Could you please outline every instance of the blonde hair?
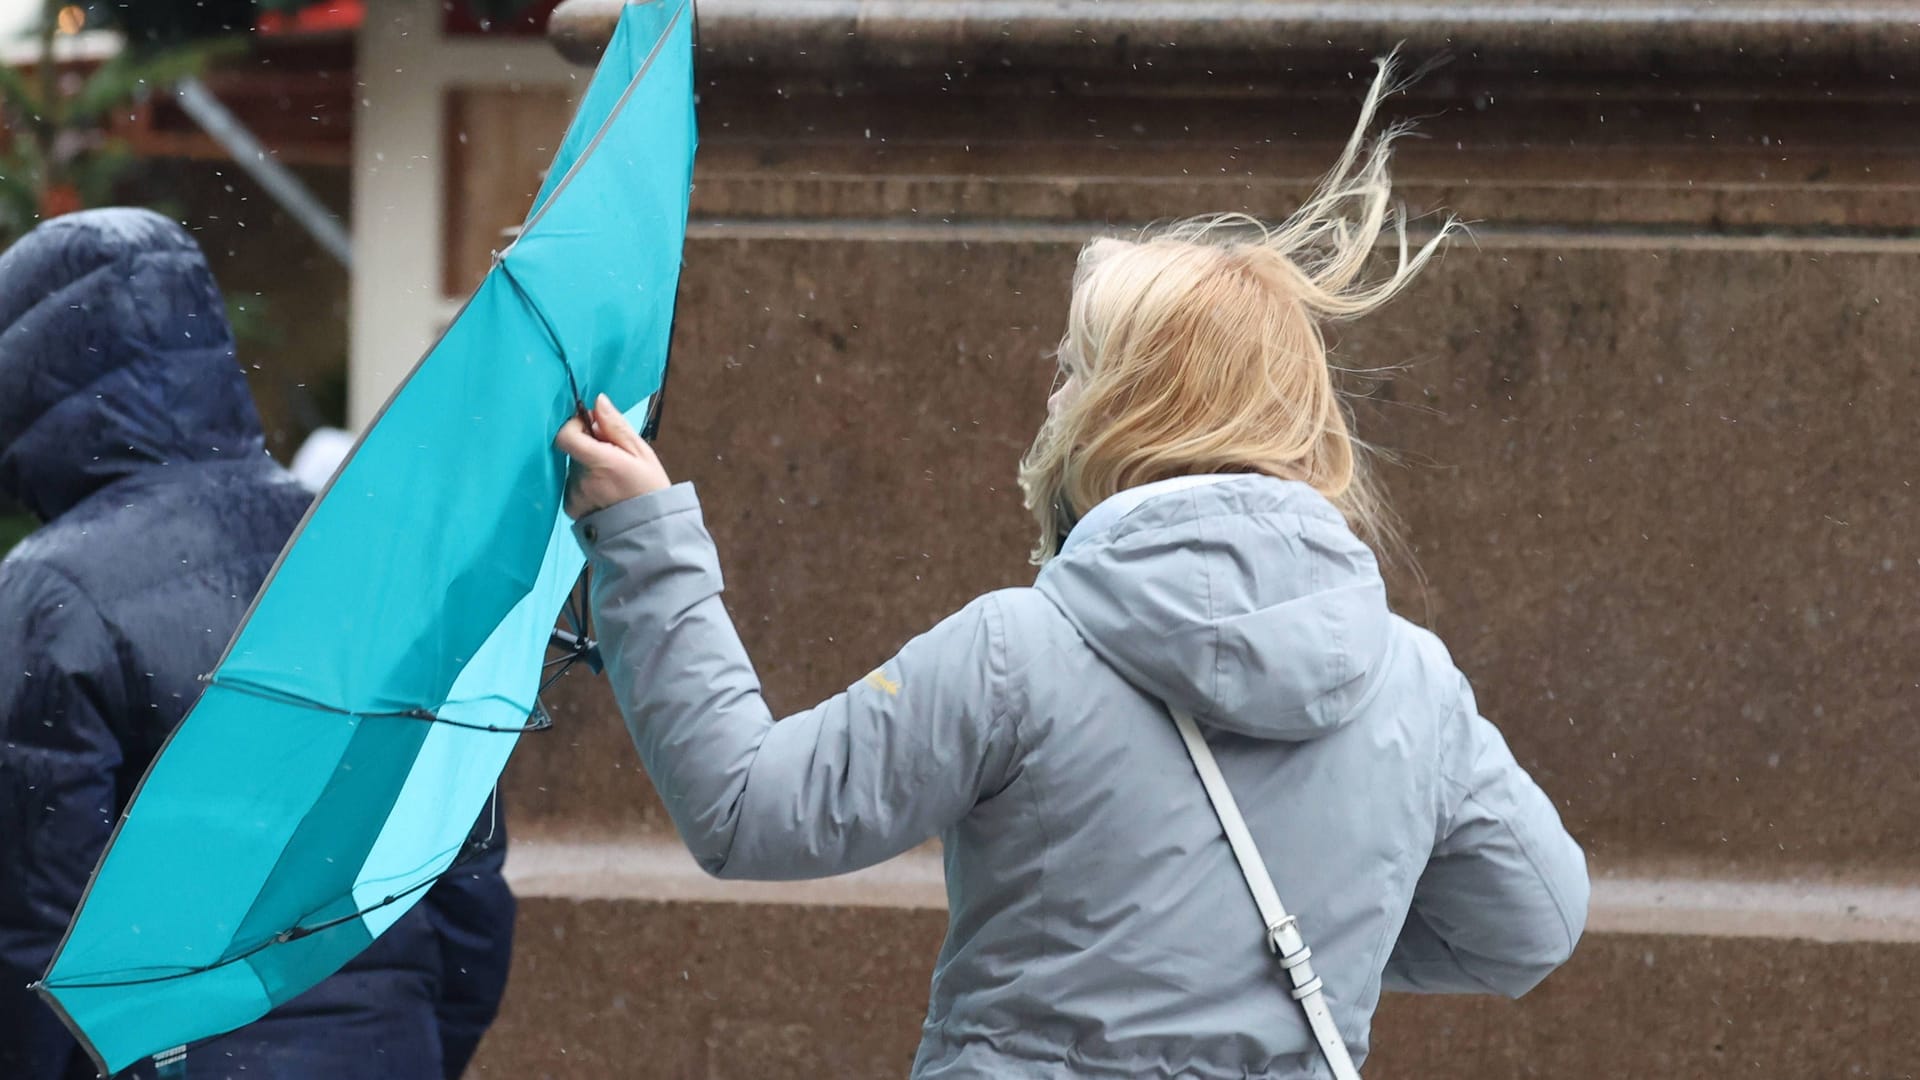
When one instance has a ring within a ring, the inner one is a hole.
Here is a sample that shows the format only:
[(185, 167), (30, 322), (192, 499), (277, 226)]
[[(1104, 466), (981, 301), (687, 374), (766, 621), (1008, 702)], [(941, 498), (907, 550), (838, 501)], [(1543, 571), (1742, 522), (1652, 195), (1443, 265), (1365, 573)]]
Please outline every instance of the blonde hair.
[[(1457, 224), (1449, 217), (1430, 240), (1410, 252), (1404, 211), (1392, 207), (1388, 166), (1392, 142), (1407, 128), (1392, 126), (1371, 140), (1367, 132), (1382, 98), (1394, 90), (1391, 58), (1382, 60), (1351, 137), (1337, 161), (1299, 211), (1274, 227), (1243, 214), (1213, 214), (1145, 232), (1137, 239), (1098, 238), (1083, 247), (1074, 276), (1067, 331), (1059, 349), (1063, 376), (1077, 380), (1078, 390), (1043, 426), (1020, 466), (1019, 482), (1041, 532), (1032, 558), (1038, 564), (1052, 557), (1077, 516), (1120, 490), (1172, 476), (1222, 472), (1260, 473), (1308, 483), (1338, 507), (1361, 536), (1378, 546), (1397, 544), (1397, 529), (1370, 476), (1367, 448), (1356, 439), (1348, 406), (1335, 386), (1321, 324), (1372, 312), (1405, 287)], [(1399, 238), (1390, 274), (1365, 273), (1383, 232)]]

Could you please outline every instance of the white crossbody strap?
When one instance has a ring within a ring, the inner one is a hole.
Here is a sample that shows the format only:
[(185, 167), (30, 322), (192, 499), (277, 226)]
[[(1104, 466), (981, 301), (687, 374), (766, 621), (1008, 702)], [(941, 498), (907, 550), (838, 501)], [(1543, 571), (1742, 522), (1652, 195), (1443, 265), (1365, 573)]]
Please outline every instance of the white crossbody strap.
[(1175, 710), (1171, 713), (1267, 929), (1266, 943), (1292, 981), (1291, 996), (1300, 1003), (1315, 1038), (1336, 1080), (1360, 1080), (1322, 992), (1322, 982), (1313, 972), (1310, 949), (1306, 946), (1295, 918), (1287, 914), (1252, 837), (1212, 753), (1190, 714)]

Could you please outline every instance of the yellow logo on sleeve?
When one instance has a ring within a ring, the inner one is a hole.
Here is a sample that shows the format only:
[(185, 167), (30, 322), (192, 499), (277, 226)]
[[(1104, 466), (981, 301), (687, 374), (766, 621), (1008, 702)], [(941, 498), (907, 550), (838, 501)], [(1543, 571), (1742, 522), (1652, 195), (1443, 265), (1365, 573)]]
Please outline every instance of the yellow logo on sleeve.
[(897, 696), (901, 686), (899, 682), (889, 679), (885, 674), (883, 669), (875, 669), (861, 680), (867, 685), (884, 692), (889, 696)]

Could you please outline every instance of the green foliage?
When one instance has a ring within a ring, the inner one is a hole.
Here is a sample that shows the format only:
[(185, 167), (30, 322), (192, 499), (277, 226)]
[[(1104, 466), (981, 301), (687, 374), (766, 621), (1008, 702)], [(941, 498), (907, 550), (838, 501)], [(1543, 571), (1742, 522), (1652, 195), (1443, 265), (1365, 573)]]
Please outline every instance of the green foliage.
[(111, 202), (115, 183), (134, 165), (135, 157), (131, 149), (122, 139), (101, 139), (89, 153), (78, 157), (67, 164), (68, 178), (75, 188), (83, 205), (95, 206)]
[(0, 514), (0, 556), (2, 556), (37, 528), (38, 522), (30, 516), (23, 514)]
[(237, 39), (158, 48), (129, 48), (97, 67), (75, 86), (68, 85), (53, 62), (55, 2), (46, 4), (38, 37), (40, 48), (33, 78), (18, 69), (0, 66), (0, 124), (10, 136), (0, 154), (0, 247), (12, 241), (47, 215), (111, 201), (114, 187), (135, 163), (128, 146), (106, 135), (105, 122), (113, 111), (204, 71), (215, 59), (244, 49), (244, 42)]
[[(34, 74), (0, 65), (0, 127), (9, 137), (0, 154), (0, 248), (5, 246), (46, 216), (111, 201), (113, 190), (135, 162), (127, 146), (105, 135), (106, 122), (114, 111), (204, 72), (216, 60), (246, 51), (245, 35), (219, 32), (250, 27), (257, 11), (298, 11), (316, 0), (92, 0), (88, 14), (125, 26), (131, 39), (126, 49), (91, 72), (77, 87), (68, 86), (53, 63), (56, 16), (66, 0), (45, 0), (37, 36), (40, 48)], [(466, 0), (475, 14), (488, 19), (506, 19), (527, 9), (533, 0)]]
[(226, 312), (233, 335), (243, 357), (258, 348), (273, 349), (283, 344), (284, 339), (279, 326), (272, 318), (266, 298), (258, 293), (243, 294), (229, 293), (225, 297)]
[(39, 170), (31, 155), (0, 150), (0, 247), (6, 244), (32, 227), (37, 219), (39, 204), (37, 193), (41, 187)]
[(24, 74), (16, 68), (0, 65), (0, 100), (8, 104), (33, 102), (37, 96)]
[(217, 41), (170, 47), (159, 51), (133, 50), (123, 51), (99, 67), (66, 103), (60, 120), (71, 127), (101, 122), (112, 109), (151, 93), (163, 91), (184, 79), (202, 74), (215, 59), (245, 53), (244, 39), (230, 38)]

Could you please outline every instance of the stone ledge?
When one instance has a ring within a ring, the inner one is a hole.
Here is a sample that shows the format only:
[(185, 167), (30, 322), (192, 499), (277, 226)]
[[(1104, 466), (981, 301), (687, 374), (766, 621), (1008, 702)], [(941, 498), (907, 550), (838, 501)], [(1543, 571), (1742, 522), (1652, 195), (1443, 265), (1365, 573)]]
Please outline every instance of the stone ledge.
[[(562, 1080), (646, 1075), (711, 1080), (901, 1077), (908, 1071), (926, 1005), (928, 980), (945, 929), (942, 913), (923, 909), (530, 897), (522, 903), (514, 966), (501, 1016), (467, 1075)], [(1485, 997), (1386, 996), (1377, 1015), (1368, 1080), (1523, 1080), (1530, 1077), (1723, 1077), (1775, 1080), (1827, 1077), (1911, 1078), (1920, 1053), (1919, 994), (1911, 977), (1920, 949), (1913, 944), (1813, 942), (1673, 935), (1589, 934), (1568, 966), (1518, 1003)]]
[[(1843, 875), (1820, 870), (1775, 873), (1765, 877), (1731, 875), (1683, 865), (1611, 866), (1597, 871), (1588, 934), (1784, 939), (1829, 943), (1920, 943), (1920, 889), (1910, 877)], [(798, 882), (724, 882), (705, 874), (671, 836), (646, 835), (601, 839), (518, 838), (510, 849), (506, 873), (519, 896), (541, 899), (743, 903), (773, 908), (826, 906), (942, 910), (946, 902), (942, 860), (932, 844), (869, 869), (833, 878)]]
[[(702, 0), (697, 7), (702, 62), (713, 66), (820, 72), (962, 67), (1045, 71), (1268, 73), (1331, 61), (1347, 67), (1400, 45), (1415, 57), (1449, 54), (1457, 67), (1532, 72), (1550, 64), (1549, 79), (1577, 72), (1649, 76), (1712, 73), (1773, 77), (1798, 71), (1865, 81), (1920, 70), (1920, 21), (1908, 6), (1886, 3), (1818, 3), (1786, 5), (1770, 0), (1732, 0), (1707, 7), (1640, 0), (1613, 3), (1563, 2), (1457, 3), (1438, 0), (1349, 0), (1339, 3), (1278, 0), (807, 0)], [(609, 37), (623, 0), (568, 0), (553, 13), (549, 33), (557, 49), (575, 63), (592, 64)]]
[(793, 882), (722, 881), (705, 873), (676, 839), (670, 836), (641, 836), (588, 840), (515, 837), (509, 849), (506, 873), (516, 895), (528, 898), (721, 902), (811, 906), (826, 905), (944, 910), (946, 902), (942, 864), (937, 849), (916, 850), (869, 869), (832, 878)]

